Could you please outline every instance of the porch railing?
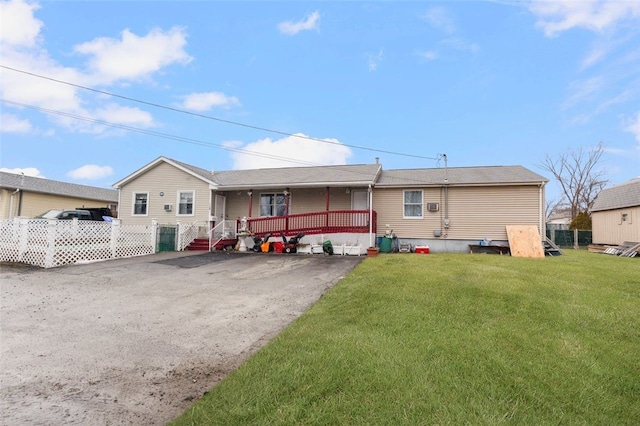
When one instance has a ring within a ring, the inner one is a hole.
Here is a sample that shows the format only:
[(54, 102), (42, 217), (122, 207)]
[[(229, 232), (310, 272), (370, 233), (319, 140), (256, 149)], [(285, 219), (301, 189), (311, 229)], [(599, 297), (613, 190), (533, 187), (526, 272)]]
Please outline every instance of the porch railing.
[(223, 240), (230, 239), (235, 239), (237, 230), (237, 222), (234, 220), (224, 220), (217, 223), (214, 228), (209, 231), (210, 238), (209, 239), (209, 244), (210, 248), (215, 246), (219, 242)]
[(262, 236), (267, 233), (283, 233), (287, 235), (295, 234), (302, 232), (308, 235), (317, 234), (340, 233), (368, 233), (370, 221), (373, 225), (373, 232), (376, 233), (376, 212), (372, 211), (374, 217), (370, 218), (370, 210), (339, 210), (337, 211), (328, 211), (298, 214), (284, 216), (249, 218), (247, 222), (248, 227), (255, 235)]

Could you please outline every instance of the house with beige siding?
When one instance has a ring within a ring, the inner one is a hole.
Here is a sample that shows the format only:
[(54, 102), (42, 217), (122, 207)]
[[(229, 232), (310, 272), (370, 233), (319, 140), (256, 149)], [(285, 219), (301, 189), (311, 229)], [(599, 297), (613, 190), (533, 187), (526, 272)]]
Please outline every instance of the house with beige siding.
[(113, 189), (95, 187), (64, 182), (12, 173), (0, 172), (0, 219), (10, 219), (16, 217), (30, 218), (52, 209), (71, 209), (97, 207), (109, 207), (113, 214), (117, 215), (118, 207), (117, 203), (118, 197), (118, 191)]
[(373, 197), (373, 208), (377, 213), (378, 229), (392, 228), (399, 241), (416, 245), (427, 245), (434, 251), (468, 251), (470, 244), (477, 244), (480, 240), (504, 245), (508, 244), (506, 225), (536, 225), (543, 237), (545, 230), (545, 195), (544, 190), (547, 179), (521, 166), (491, 166), (487, 167), (385, 170), (375, 186)]
[(640, 178), (636, 178), (627, 182), (602, 190), (595, 200), (591, 209), (592, 227), (592, 240), (594, 244), (601, 244), (618, 245), (624, 242), (640, 242)]
[(299, 232), (305, 232), (304, 241), (311, 243), (329, 239), (335, 244), (358, 245), (365, 251), (366, 247), (375, 245), (379, 237), (392, 232), (398, 244), (429, 245), (435, 251), (468, 251), (468, 245), (483, 240), (507, 243), (506, 225), (536, 225), (544, 236), (544, 189), (547, 179), (521, 166), (383, 170), (381, 164), (352, 165), (221, 171), (211, 171), (164, 157), (160, 157), (113, 185), (119, 192), (120, 218), (123, 224), (147, 224), (154, 220), (161, 224), (173, 225), (186, 223), (199, 226), (199, 237), (209, 234), (223, 222), (231, 222), (237, 230), (244, 226), (253, 234), (294, 235)]

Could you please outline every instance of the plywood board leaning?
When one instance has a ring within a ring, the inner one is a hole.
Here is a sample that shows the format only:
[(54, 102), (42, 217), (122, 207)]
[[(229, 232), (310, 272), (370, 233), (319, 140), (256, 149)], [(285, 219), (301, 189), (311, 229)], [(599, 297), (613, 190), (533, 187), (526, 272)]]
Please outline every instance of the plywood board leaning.
[(544, 251), (538, 227), (534, 225), (506, 225), (506, 229), (511, 253), (511, 256), (516, 257), (539, 258), (544, 258)]

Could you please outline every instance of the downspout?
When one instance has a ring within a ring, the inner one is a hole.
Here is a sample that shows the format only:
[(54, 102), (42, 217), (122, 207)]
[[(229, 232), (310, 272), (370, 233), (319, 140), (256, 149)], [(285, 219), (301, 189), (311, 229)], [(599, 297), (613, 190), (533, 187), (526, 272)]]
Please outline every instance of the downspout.
[(368, 187), (369, 195), (369, 226), (370, 242), (369, 247), (375, 247), (374, 241), (373, 228), (373, 207), (372, 209), (373, 203), (372, 186), (370, 183)]
[(24, 192), (22, 190), (19, 194), (18, 207), (18, 216), (21, 216), (21, 209), (22, 205), (23, 197)]
[(9, 215), (9, 219), (13, 218), (14, 216), (13, 207), (13, 203), (14, 195), (20, 192), (20, 190), (19, 188), (14, 191), (14, 192), (10, 194), (10, 198)]
[(546, 239), (546, 223), (544, 203), (544, 184), (542, 181), (539, 186), (539, 229), (541, 241)]

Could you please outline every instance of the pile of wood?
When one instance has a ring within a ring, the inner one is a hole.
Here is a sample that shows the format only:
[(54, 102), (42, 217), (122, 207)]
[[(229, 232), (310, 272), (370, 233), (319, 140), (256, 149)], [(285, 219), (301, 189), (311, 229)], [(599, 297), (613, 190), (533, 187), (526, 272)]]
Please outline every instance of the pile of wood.
[(636, 242), (624, 242), (617, 246), (592, 244), (588, 246), (588, 252), (608, 254), (625, 257), (631, 257), (640, 256), (640, 243)]

